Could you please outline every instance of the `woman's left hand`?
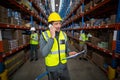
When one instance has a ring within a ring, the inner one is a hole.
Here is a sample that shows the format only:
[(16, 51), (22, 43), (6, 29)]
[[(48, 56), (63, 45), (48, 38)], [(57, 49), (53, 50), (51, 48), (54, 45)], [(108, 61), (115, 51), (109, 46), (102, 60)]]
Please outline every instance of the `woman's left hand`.
[(77, 53), (78, 52), (72, 51), (74, 52), (69, 52), (69, 55), (73, 55)]

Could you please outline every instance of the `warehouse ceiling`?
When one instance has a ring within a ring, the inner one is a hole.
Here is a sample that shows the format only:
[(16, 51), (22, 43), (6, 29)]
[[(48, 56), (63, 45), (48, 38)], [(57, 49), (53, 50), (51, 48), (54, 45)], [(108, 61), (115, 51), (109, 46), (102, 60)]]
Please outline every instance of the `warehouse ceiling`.
[(59, 13), (60, 14), (62, 18), (66, 18), (65, 17), (70, 11), (70, 10), (72, 3), (74, 3), (79, 0), (41, 0), (41, 3), (47, 5), (45, 6), (49, 7), (50, 11), (47, 10), (49, 8), (45, 8), (47, 9), (45, 10), (49, 12), (46, 13), (50, 14), (50, 12), (54, 12), (54, 11)]

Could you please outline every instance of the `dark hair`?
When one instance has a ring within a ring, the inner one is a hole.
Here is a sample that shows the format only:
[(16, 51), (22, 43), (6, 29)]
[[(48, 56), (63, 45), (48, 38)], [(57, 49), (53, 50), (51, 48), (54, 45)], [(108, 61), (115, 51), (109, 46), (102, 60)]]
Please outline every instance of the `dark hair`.
[(49, 24), (53, 24), (54, 21), (50, 22), (49, 23)]

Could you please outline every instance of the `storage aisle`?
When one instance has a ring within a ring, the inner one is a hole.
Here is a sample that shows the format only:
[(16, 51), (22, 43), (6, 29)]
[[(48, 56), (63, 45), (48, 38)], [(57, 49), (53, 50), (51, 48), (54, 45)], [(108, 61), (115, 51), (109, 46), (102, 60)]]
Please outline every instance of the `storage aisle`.
[[(68, 62), (68, 66), (71, 79), (72, 80), (108, 80), (104, 73), (96, 66), (88, 61), (83, 60), (79, 60), (79, 58), (77, 57), (74, 59), (69, 59)], [(39, 54), (39, 59), (38, 61), (34, 61), (32, 62), (28, 61), (13, 75), (11, 80), (35, 80), (36, 76), (37, 76), (42, 73), (45, 72), (44, 58)], [(40, 80), (47, 80), (47, 76), (45, 76), (45, 77)]]

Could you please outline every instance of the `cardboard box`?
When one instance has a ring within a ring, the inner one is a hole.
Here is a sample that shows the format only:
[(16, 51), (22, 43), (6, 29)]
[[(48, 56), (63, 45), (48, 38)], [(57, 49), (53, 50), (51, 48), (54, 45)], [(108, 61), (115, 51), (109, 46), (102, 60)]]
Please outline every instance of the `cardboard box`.
[(18, 48), (18, 40), (11, 40), (7, 41), (9, 42), (9, 49), (12, 50)]
[(99, 45), (97, 44), (102, 40), (96, 37), (92, 36), (90, 39), (91, 43), (95, 45)]
[(10, 29), (6, 29), (2, 31), (2, 38), (5, 39), (10, 40), (14, 39), (14, 31), (16, 30)]
[(10, 24), (14, 24), (14, 18), (13, 17), (9, 17), (8, 20), (9, 25)]
[(104, 53), (94, 52), (92, 54), (92, 61), (97, 65), (102, 68), (104, 68), (104, 64), (107, 64), (105, 63), (110, 64), (111, 64), (112, 58), (111, 57), (107, 55), (107, 57)]
[(116, 19), (116, 15), (114, 14), (115, 15), (111, 15), (110, 20), (111, 20), (111, 24), (115, 23)]
[(103, 0), (93, 0), (94, 2), (94, 6), (96, 6), (101, 2), (105, 0)]
[(23, 39), (21, 37), (18, 41), (18, 46), (24, 45), (23, 44)]
[(18, 40), (22, 38), (22, 30), (15, 30), (13, 35), (14, 39), (17, 39)]
[(3, 45), (4, 53), (8, 52), (9, 50), (9, 44), (8, 40), (4, 39), (3, 40)]

